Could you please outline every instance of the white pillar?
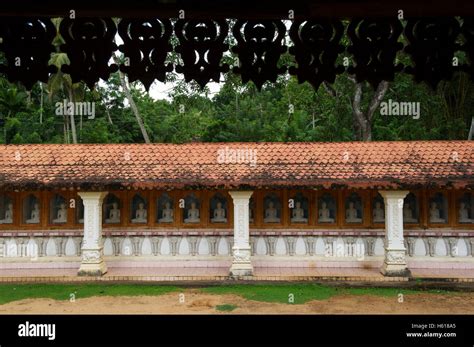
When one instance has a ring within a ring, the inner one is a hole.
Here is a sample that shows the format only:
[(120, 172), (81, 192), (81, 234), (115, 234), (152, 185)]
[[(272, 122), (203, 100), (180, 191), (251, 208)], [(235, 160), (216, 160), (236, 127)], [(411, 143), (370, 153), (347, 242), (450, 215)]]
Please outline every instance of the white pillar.
[(251, 263), (251, 249), (249, 241), (249, 201), (253, 191), (231, 191), (229, 193), (233, 199), (234, 211), (234, 237), (233, 256), (233, 260), (229, 275), (238, 277), (243, 276), (253, 276), (253, 267)]
[(384, 197), (385, 211), (385, 247), (384, 262), (381, 271), (385, 276), (410, 276), (410, 272), (407, 267), (406, 256), (406, 251), (404, 243), (403, 226), (403, 205), (405, 196), (410, 192), (407, 191), (378, 191)]
[(102, 204), (107, 192), (80, 192), (79, 194), (83, 201), (84, 207), (84, 230), (82, 250), (82, 260), (78, 275), (93, 276), (100, 276), (108, 271), (107, 270), (103, 257), (102, 226)]

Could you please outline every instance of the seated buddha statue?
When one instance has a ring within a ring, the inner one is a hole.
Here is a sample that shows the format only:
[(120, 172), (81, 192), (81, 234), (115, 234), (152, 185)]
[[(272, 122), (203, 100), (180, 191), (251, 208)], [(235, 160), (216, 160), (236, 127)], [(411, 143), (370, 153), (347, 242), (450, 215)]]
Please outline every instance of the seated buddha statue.
[(196, 208), (196, 204), (195, 202), (191, 202), (191, 205), (187, 212), (187, 218), (184, 219), (184, 222), (187, 223), (199, 223), (200, 219), (199, 213), (199, 209)]
[(354, 204), (353, 202), (349, 202), (349, 205), (346, 211), (346, 222), (351, 223), (358, 223), (362, 222), (362, 219), (358, 217), (358, 212), (356, 208), (355, 209)]
[(53, 219), (53, 223), (66, 223), (67, 221), (67, 211), (65, 203), (61, 203), (58, 210), (57, 211), (56, 217), (57, 218)]
[(373, 221), (376, 223), (381, 223), (385, 222), (385, 220), (384, 211), (380, 202), (378, 201), (376, 201), (373, 212)]
[(141, 202), (138, 204), (138, 208), (135, 213), (135, 218), (131, 220), (133, 224), (134, 223), (146, 223), (147, 221), (147, 211), (143, 202)]
[(120, 209), (118, 208), (118, 204), (117, 202), (113, 202), (112, 204), (112, 208), (110, 209), (108, 218), (104, 221), (107, 223), (120, 223)]
[(5, 218), (1, 219), (0, 220), (0, 224), (8, 224), (13, 223), (13, 205), (10, 201), (7, 205), (7, 209), (5, 211)]
[(298, 200), (295, 204), (295, 208), (293, 208), (291, 222), (302, 222), (304, 223), (308, 221), (308, 219), (304, 217), (304, 210), (301, 206), (301, 202), (299, 201)]
[(7, 206), (6, 211), (5, 209), (4, 219), (0, 219), (0, 224), (9, 224), (13, 222), (13, 205), (12, 203), (8, 203)]
[(162, 218), (159, 219), (158, 222), (168, 223), (173, 222), (173, 219), (174, 213), (172, 208), (170, 202), (166, 202), (164, 205), (164, 207), (162, 213)]
[(211, 220), (211, 222), (227, 222), (227, 218), (225, 217), (226, 213), (225, 209), (222, 207), (222, 203), (221, 202), (217, 202), (216, 207), (213, 212), (213, 217)]
[(327, 207), (327, 203), (323, 201), (321, 204), (321, 208), (319, 210), (319, 215), (318, 220), (319, 222), (332, 223), (334, 222), (334, 218), (331, 218), (330, 215), (330, 211)]
[(465, 203), (464, 202), (460, 202), (459, 213), (459, 222), (462, 223), (473, 223), (474, 221), (473, 219), (469, 218), (469, 212), (467, 207)]
[(278, 212), (276, 208), (275, 209), (274, 204), (271, 200), (268, 204), (268, 206), (265, 211), (265, 215), (264, 222), (267, 223), (278, 223), (280, 222), (280, 218), (278, 216)]
[(33, 207), (33, 209), (30, 214), (30, 218), (26, 220), (26, 223), (31, 224), (39, 223), (40, 219), (40, 213), (39, 204), (37, 203), (35, 203)]
[(431, 223), (445, 223), (446, 221), (445, 219), (440, 217), (440, 211), (438, 207), (436, 202), (431, 202), (430, 207), (429, 214)]

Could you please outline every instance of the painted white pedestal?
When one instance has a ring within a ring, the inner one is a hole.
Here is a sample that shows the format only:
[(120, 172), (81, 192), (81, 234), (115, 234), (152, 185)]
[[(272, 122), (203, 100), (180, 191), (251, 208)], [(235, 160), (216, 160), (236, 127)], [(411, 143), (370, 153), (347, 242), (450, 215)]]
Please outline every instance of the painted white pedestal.
[(253, 267), (251, 261), (251, 247), (249, 241), (249, 201), (253, 191), (231, 191), (229, 193), (233, 199), (234, 211), (234, 245), (232, 249), (233, 251), (233, 261), (230, 270), (230, 276), (234, 277), (249, 276), (253, 276)]
[(380, 194), (384, 197), (385, 211), (385, 249), (384, 262), (381, 271), (384, 276), (394, 276), (407, 277), (411, 275), (406, 263), (406, 249), (404, 244), (403, 225), (403, 205), (405, 196), (410, 192), (407, 191), (380, 191)]
[(80, 192), (79, 194), (83, 200), (84, 208), (84, 232), (82, 250), (82, 260), (78, 275), (85, 276), (100, 276), (107, 272), (107, 268), (103, 258), (102, 225), (102, 204), (107, 192)]

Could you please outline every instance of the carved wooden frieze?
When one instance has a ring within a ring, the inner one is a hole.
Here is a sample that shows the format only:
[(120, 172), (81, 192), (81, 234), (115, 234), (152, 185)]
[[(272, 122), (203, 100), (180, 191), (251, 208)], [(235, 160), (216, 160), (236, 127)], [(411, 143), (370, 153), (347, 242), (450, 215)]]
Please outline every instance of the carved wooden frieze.
[(247, 20), (237, 20), (233, 28), (233, 36), (237, 41), (237, 45), (232, 48), (233, 52), (237, 54), (239, 61), (239, 66), (233, 68), (233, 72), (240, 75), (244, 84), (252, 80), (259, 90), (266, 81), (272, 82), (276, 82), (278, 75), (282, 74), (286, 72), (286, 67), (277, 65), (281, 55), (287, 51), (284, 41), (286, 31), (286, 27), (281, 20), (267, 20), (261, 21)]
[(112, 72), (118, 71), (118, 66), (114, 64), (108, 65), (113, 53), (117, 48), (114, 41), (117, 30), (114, 20), (110, 18), (80, 18), (74, 19), (66, 18), (61, 21), (60, 28), (61, 35), (65, 42), (60, 49), (67, 54), (71, 64), (61, 66), (61, 71), (71, 76), (73, 83), (84, 81), (91, 89), (100, 79), (107, 80)]
[(6, 60), (6, 64), (0, 65), (0, 72), (6, 75), (10, 82), (20, 81), (27, 89), (31, 89), (34, 84), (38, 81), (47, 82), (50, 74), (56, 72), (57, 68), (49, 64), (51, 53), (54, 52), (53, 40), (56, 35), (56, 29), (50, 19), (46, 18), (2, 18), (0, 25), (0, 34), (2, 41), (0, 45), (0, 49), (4, 52)]
[(454, 71), (453, 62), (454, 52), (460, 48), (456, 42), (460, 30), (458, 21), (452, 17), (446, 18), (417, 18), (408, 20), (405, 30), (405, 35), (408, 41), (405, 51), (411, 56), (413, 65), (405, 67), (405, 72), (412, 74), (417, 82), (426, 81), (434, 90), (441, 80), (450, 80)]
[(172, 46), (169, 41), (173, 30), (170, 19), (122, 19), (118, 26), (118, 31), (123, 43), (118, 49), (124, 54), (125, 62), (120, 65), (120, 70), (128, 75), (129, 81), (133, 82), (137, 80), (141, 81), (147, 90), (155, 79), (165, 83), (166, 77), (166, 73), (172, 71), (173, 67), (171, 63), (167, 61), (168, 53), (172, 51)]
[(196, 81), (202, 88), (211, 80), (219, 83), (221, 73), (227, 72), (230, 67), (226, 64), (221, 64), (221, 60), (228, 47), (224, 42), (228, 34), (228, 23), (224, 20), (187, 20), (181, 19), (176, 22), (175, 29), (175, 33), (179, 41), (179, 45), (175, 49), (180, 55), (182, 62), (176, 66), (176, 71), (183, 74), (186, 82)]
[(348, 68), (348, 72), (355, 75), (357, 82), (368, 81), (375, 89), (381, 81), (394, 81), (395, 73), (402, 70), (402, 65), (395, 62), (397, 52), (403, 48), (403, 44), (399, 40), (403, 28), (399, 20), (395, 19), (356, 19), (352, 20), (347, 29), (347, 34), (352, 42), (347, 51), (352, 54), (354, 59), (354, 64)]
[[(123, 55), (119, 68), (131, 81), (141, 81), (147, 90), (155, 79), (166, 83), (168, 73), (174, 70), (183, 74), (186, 82), (196, 81), (202, 88), (211, 81), (219, 82), (223, 74), (230, 70), (224, 60), (230, 57), (229, 48), (238, 60), (231, 72), (240, 76), (244, 84), (251, 80), (260, 90), (265, 82), (274, 82), (288, 72), (297, 77), (300, 83), (309, 82), (316, 90), (322, 82), (333, 83), (338, 75), (346, 71), (354, 76), (358, 82), (367, 81), (375, 88), (382, 81), (392, 81), (397, 73), (410, 73), (416, 82), (425, 82), (435, 89), (441, 80), (450, 80), (454, 72), (464, 70), (474, 77), (474, 26), (472, 17), (408, 18), (405, 22), (391, 17), (341, 19), (337, 18), (299, 18), (291, 23), (278, 19), (238, 19), (234, 20), (186, 18), (180, 19), (147, 17), (117, 19), (101, 17), (87, 18), (62, 18), (59, 27), (59, 34), (64, 42), (58, 49), (67, 54), (69, 61), (60, 67), (62, 72), (70, 75), (74, 84), (83, 80), (91, 89), (100, 79), (107, 80), (119, 67), (111, 61), (117, 46), (115, 42), (117, 31), (122, 42), (119, 49)], [(58, 48), (52, 45), (58, 34), (51, 18), (5, 17), (0, 21), (0, 48), (4, 56), (0, 70), (11, 82), (21, 82), (30, 90), (37, 81), (46, 82), (57, 69), (49, 63), (51, 56)], [(405, 67), (396, 61), (399, 52), (407, 53)], [(295, 58), (292, 62), (286, 55), (287, 51)], [(345, 61), (352, 54), (352, 62)]]
[(344, 30), (342, 22), (338, 20), (328, 20), (322, 19), (320, 20), (296, 21), (292, 24), (289, 34), (294, 46), (290, 47), (289, 51), (295, 58), (297, 65), (289, 68), (290, 74), (297, 76), (299, 83), (308, 82), (317, 90), (322, 82), (334, 83), (337, 74), (344, 72), (344, 66), (335, 64), (339, 54), (343, 52), (344, 48), (340, 43)]

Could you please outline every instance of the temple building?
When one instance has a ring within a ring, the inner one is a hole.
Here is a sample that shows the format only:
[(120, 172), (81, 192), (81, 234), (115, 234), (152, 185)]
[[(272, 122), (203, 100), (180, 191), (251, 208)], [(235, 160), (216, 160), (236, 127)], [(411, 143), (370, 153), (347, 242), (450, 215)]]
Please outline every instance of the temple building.
[(474, 141), (399, 141), (391, 142), (299, 143), (219, 143), (153, 144), (8, 145), (0, 147), (0, 265), (1, 269), (75, 267), (80, 275), (102, 275), (111, 267), (228, 267), (230, 277), (251, 276), (255, 267), (378, 267), (385, 276), (409, 276), (411, 268), (474, 268)]

